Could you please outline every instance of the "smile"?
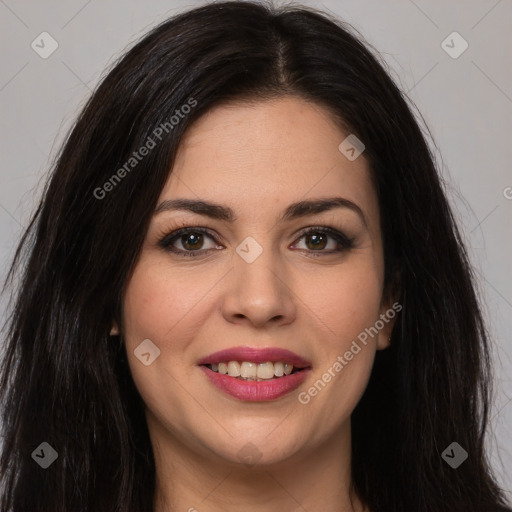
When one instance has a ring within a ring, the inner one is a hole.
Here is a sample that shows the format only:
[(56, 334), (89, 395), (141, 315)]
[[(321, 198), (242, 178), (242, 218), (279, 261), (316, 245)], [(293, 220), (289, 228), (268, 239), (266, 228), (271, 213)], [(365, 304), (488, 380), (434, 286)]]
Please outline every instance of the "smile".
[(237, 347), (214, 353), (198, 362), (199, 366), (209, 380), (217, 389), (230, 396), (244, 401), (270, 401), (281, 397), (295, 390), (305, 379), (311, 369), (310, 363), (296, 354), (287, 350), (275, 348), (258, 349), (249, 347)]

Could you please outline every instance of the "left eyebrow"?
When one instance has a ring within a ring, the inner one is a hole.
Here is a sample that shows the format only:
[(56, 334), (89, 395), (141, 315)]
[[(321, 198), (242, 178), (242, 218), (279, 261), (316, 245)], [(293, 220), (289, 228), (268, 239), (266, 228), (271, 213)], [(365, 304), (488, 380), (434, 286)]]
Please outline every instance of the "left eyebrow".
[(288, 206), (281, 217), (281, 220), (285, 221), (300, 218), (305, 216), (317, 214), (336, 208), (346, 208), (352, 210), (362, 219), (363, 223), (367, 226), (367, 222), (364, 214), (361, 208), (355, 203), (343, 197), (333, 197), (314, 200), (305, 200), (294, 203)]
[[(322, 213), (337, 208), (345, 208), (354, 211), (362, 220), (365, 226), (367, 226), (367, 221), (361, 208), (355, 203), (343, 197), (332, 197), (313, 200), (305, 200), (293, 203), (287, 207), (280, 217), (279, 221), (288, 221), (307, 216)], [(232, 209), (226, 206), (202, 200), (180, 198), (174, 199), (166, 200), (159, 204), (154, 213), (155, 215), (163, 211), (176, 210), (181, 210), (190, 211), (194, 213), (216, 219), (230, 222), (234, 222), (237, 218)]]

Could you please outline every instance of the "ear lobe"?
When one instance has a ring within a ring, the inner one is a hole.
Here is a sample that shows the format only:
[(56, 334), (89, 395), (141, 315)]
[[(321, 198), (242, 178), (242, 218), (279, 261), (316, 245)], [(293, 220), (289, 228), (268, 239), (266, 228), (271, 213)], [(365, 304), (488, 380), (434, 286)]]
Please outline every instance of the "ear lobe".
[(380, 327), (377, 339), (377, 350), (383, 350), (387, 348), (391, 345), (391, 337), (397, 316), (402, 309), (402, 305), (394, 299), (401, 296), (400, 289), (400, 285), (401, 281), (400, 274), (397, 270), (393, 276), (391, 281), (386, 287), (383, 294), (381, 305), (380, 318), (379, 323)]
[(380, 319), (377, 323), (379, 323), (380, 329), (377, 338), (377, 350), (383, 350), (389, 347), (391, 343), (391, 337), (395, 323), (396, 317), (398, 312), (402, 310), (402, 305), (395, 301), (391, 306), (385, 309), (381, 310)]
[(393, 307), (388, 308), (381, 313), (380, 318), (379, 326), (381, 327), (378, 334), (377, 339), (377, 350), (383, 350), (389, 347), (391, 343), (391, 336), (393, 329), (395, 321), (396, 313)]
[(119, 335), (119, 330), (116, 322), (114, 322), (110, 332), (110, 336), (115, 336)]
[(381, 334), (383, 333), (379, 333), (378, 339), (377, 342), (377, 350), (384, 350), (390, 346), (391, 342), (391, 336), (386, 337)]

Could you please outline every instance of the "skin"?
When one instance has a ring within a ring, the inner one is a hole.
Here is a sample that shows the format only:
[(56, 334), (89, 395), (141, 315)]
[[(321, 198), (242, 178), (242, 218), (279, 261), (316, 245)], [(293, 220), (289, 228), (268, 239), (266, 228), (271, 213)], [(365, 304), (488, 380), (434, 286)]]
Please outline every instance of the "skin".
[[(391, 319), (306, 405), (297, 401), (298, 392), (307, 391), (350, 347), (359, 334), (378, 320), (393, 304), (383, 286), (384, 266), (378, 202), (364, 154), (350, 162), (337, 147), (347, 136), (324, 107), (290, 96), (264, 101), (225, 104), (209, 111), (190, 128), (181, 143), (175, 164), (158, 202), (176, 198), (201, 199), (230, 207), (238, 217), (233, 223), (182, 210), (162, 211), (153, 217), (143, 248), (125, 293), (122, 331), (134, 381), (147, 407), (146, 415), (157, 466), (156, 511), (232, 511), (319, 510), (333, 512), (365, 510), (357, 497), (350, 494), (350, 417), (367, 384), (376, 350), (387, 348), (393, 324)], [(198, 360), (216, 351), (239, 345), (288, 348), (311, 362), (312, 372), (298, 389), (274, 401), (257, 403), (238, 400), (221, 392), (210, 383), (198, 366)], [(349, 208), (339, 208), (289, 221), (279, 221), (279, 215), (290, 204), (299, 200), (341, 196), (359, 205), (365, 220)], [(159, 246), (160, 239), (183, 226), (209, 228), (214, 238), (204, 235), (203, 242), (180, 236), (172, 243), (176, 249), (204, 251), (195, 257), (177, 255)], [(329, 237), (317, 248), (301, 229), (326, 225), (354, 238), (353, 247), (335, 253), (336, 241)], [(135, 347), (148, 338), (160, 349), (160, 356), (146, 367), (134, 355)], [(235, 252), (238, 245), (250, 235), (264, 250), (253, 263), (248, 263)], [(254, 453), (254, 464), (250, 466), (240, 459), (239, 451)], [(120, 331), (114, 323), (113, 333)]]

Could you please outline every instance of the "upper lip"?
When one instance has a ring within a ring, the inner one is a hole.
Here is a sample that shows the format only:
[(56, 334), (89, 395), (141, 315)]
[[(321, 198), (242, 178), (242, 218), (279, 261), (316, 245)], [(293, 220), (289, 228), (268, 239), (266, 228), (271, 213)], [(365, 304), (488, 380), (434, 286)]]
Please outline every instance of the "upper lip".
[(312, 365), (311, 363), (293, 352), (288, 350), (276, 347), (258, 348), (247, 346), (240, 346), (226, 349), (213, 353), (205, 357), (198, 362), (199, 365), (217, 364), (221, 362), (227, 362), (231, 361), (263, 363), (268, 362), (276, 362), (280, 361), (284, 363), (289, 363), (298, 368), (306, 368)]

